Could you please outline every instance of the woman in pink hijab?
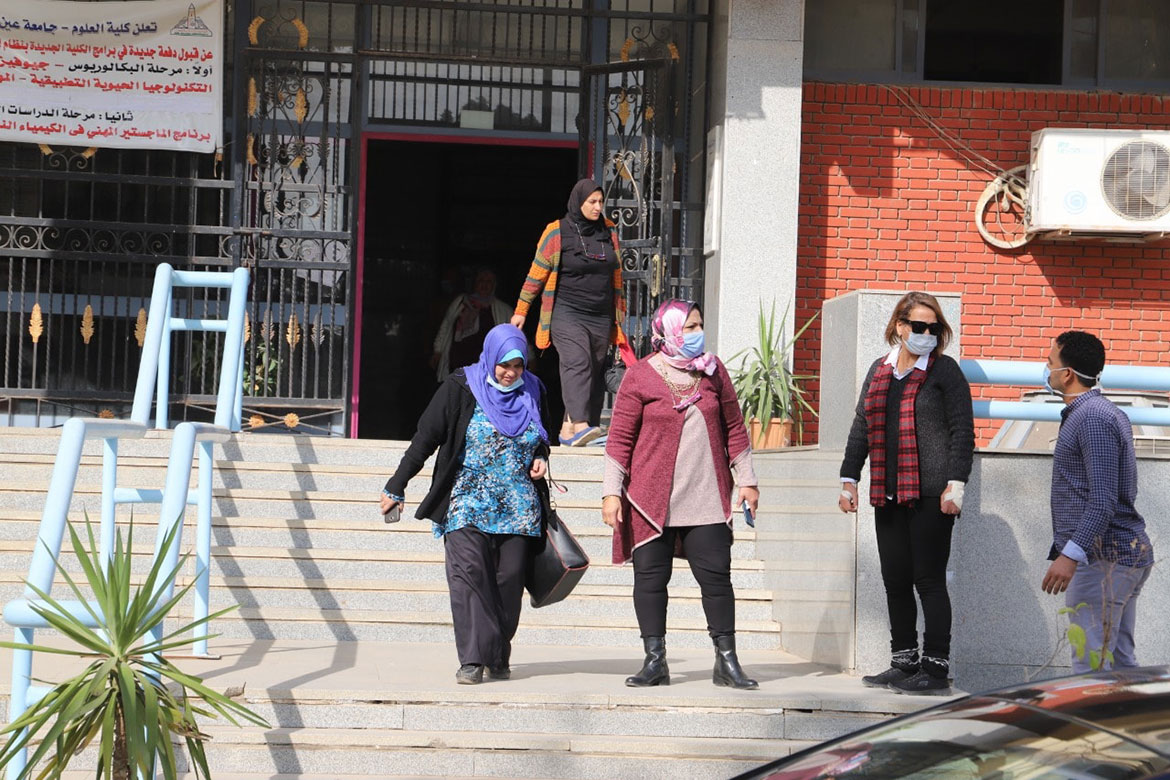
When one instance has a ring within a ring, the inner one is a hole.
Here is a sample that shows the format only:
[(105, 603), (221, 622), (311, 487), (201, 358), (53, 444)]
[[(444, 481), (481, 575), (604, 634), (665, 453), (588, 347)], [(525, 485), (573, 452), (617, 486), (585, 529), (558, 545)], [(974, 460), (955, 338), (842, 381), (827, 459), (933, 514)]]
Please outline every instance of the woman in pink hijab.
[(603, 519), (613, 530), (613, 562), (634, 562), (634, 605), (645, 650), (644, 668), (626, 680), (628, 686), (639, 687), (670, 684), (665, 651), (667, 593), (674, 557), (686, 558), (700, 587), (709, 631), (715, 647), (714, 684), (752, 690), (759, 686), (743, 672), (736, 654), (734, 593), (730, 576), (733, 506), (731, 502), (733, 483), (738, 486), (734, 508), (746, 503), (754, 514), (759, 496), (746, 427), (731, 380), (722, 362), (705, 348), (702, 315), (696, 303), (669, 299), (658, 308), (652, 322), (652, 355), (628, 369), (615, 402), (606, 450)]

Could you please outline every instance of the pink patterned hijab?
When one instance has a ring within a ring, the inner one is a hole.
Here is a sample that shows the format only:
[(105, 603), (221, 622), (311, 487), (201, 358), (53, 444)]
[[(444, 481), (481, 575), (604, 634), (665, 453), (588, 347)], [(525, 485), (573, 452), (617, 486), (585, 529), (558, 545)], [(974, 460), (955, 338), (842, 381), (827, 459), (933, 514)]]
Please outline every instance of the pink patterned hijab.
[(662, 354), (664, 360), (670, 365), (681, 370), (701, 372), (709, 376), (716, 371), (716, 356), (710, 352), (705, 352), (694, 358), (689, 358), (681, 354), (684, 340), (683, 328), (691, 312), (699, 307), (696, 303), (679, 299), (669, 299), (661, 304), (656, 310), (651, 323), (651, 344), (654, 350)]

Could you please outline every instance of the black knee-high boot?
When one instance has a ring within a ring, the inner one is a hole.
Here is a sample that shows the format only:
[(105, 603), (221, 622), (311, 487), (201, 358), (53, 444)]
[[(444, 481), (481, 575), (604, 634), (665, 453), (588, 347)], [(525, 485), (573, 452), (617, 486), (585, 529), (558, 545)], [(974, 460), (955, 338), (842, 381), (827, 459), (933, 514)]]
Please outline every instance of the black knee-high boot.
[(758, 684), (755, 680), (748, 678), (741, 666), (737, 656), (734, 635), (726, 635), (713, 638), (716, 658), (713, 673), (713, 681), (715, 685), (744, 689), (758, 689)]
[(625, 679), (626, 685), (632, 687), (645, 687), (670, 684), (669, 669), (666, 659), (665, 642), (665, 637), (643, 637), (645, 655), (644, 666), (638, 673)]

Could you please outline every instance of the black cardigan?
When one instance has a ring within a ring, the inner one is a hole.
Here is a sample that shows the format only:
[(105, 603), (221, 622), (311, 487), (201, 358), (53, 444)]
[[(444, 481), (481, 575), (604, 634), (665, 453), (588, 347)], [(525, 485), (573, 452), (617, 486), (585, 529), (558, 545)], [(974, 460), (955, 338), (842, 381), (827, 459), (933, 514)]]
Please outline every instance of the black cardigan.
[[(921, 487), (920, 495), (932, 497), (941, 496), (950, 480), (967, 482), (972, 468), (974, 449), (974, 428), (972, 403), (969, 384), (956, 361), (947, 355), (940, 355), (934, 362), (915, 399), (915, 413)], [(886, 358), (882, 356), (871, 365), (859, 397), (839, 476), (857, 480), (869, 452), (868, 423), (865, 413), (865, 401), (873, 375)]]
[[(407, 484), (422, 468), (426, 460), (438, 449), (430, 489), (415, 513), (417, 519), (431, 519), (440, 522), (446, 518), (452, 489), (463, 461), (467, 428), (476, 406), (476, 401), (467, 383), (464, 370), (460, 367), (443, 382), (419, 420), (416, 433), (403, 456), (395, 473), (386, 483), (385, 490), (393, 495), (404, 496)], [(535, 458), (548, 458), (549, 450), (547, 443), (541, 442), (537, 448)], [(542, 417), (547, 431), (549, 427), (547, 409), (542, 395)]]

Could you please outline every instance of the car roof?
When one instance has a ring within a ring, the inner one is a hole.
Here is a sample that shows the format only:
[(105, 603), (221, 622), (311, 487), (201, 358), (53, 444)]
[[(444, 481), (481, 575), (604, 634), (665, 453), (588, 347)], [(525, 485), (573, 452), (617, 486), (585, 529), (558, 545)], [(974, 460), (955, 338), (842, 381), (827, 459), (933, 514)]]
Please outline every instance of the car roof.
[[(908, 728), (914, 728), (928, 736), (937, 723), (959, 721), (985, 724), (968, 732), (973, 749), (979, 740), (980, 728), (999, 726), (1039, 735), (1048, 734), (1068, 738), (1095, 733), (1112, 735), (1109, 739), (1120, 745), (1129, 744), (1131, 748), (1170, 759), (1170, 666), (1159, 666), (1084, 674), (1013, 686), (955, 699), (925, 710), (896, 718), (799, 752), (743, 775), (744, 778), (765, 776), (764, 769), (785, 767), (822, 752), (831, 753), (846, 745), (877, 744)], [(903, 755), (914, 747), (901, 742), (897, 750)], [(930, 756), (924, 755), (923, 760), (929, 762)]]
[(1125, 737), (1163, 755), (1170, 755), (1170, 666), (1158, 666), (1093, 673), (1049, 680), (1034, 684), (1001, 689), (955, 701), (952, 705), (962, 706), (962, 702), (979, 699), (1009, 702), (1033, 711), (1041, 711), (1054, 717), (1087, 725)]

